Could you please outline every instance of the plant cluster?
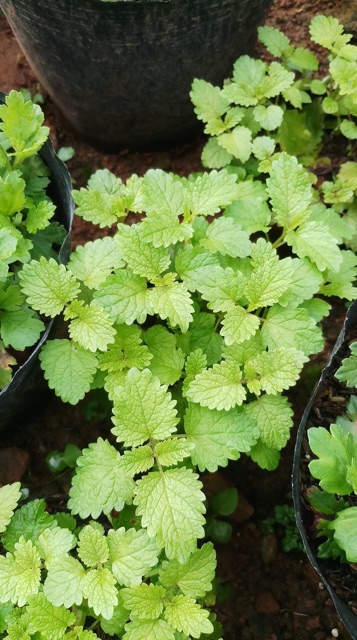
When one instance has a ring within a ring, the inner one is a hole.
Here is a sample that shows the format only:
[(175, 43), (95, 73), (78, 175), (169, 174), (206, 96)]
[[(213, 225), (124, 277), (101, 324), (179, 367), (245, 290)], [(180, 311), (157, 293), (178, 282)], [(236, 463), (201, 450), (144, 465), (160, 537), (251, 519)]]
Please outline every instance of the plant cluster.
[[(85, 188), (73, 191), (78, 216), (108, 230), (108, 235), (75, 249), (66, 268), (49, 255), (27, 261), (18, 275), (21, 293), (33, 310), (50, 319), (62, 314), (68, 328), (68, 338), (48, 341), (41, 351), (41, 365), (50, 386), (63, 401), (75, 404), (91, 389), (104, 388), (112, 403), (112, 437), (90, 444), (79, 457), (67, 504), (72, 514), (45, 514), (43, 502), (34, 501), (11, 514), (19, 499), (19, 485), (1, 488), (0, 526), (6, 556), (0, 556), (0, 628), (9, 640), (43, 640), (87, 640), (99, 625), (105, 633), (131, 640), (185, 640), (214, 632), (213, 620), (205, 606), (214, 575), (215, 555), (211, 543), (198, 544), (205, 534), (205, 499), (198, 471), (215, 471), (245, 453), (264, 469), (275, 469), (292, 427), (292, 408), (284, 392), (295, 384), (309, 355), (322, 350), (323, 338), (319, 323), (330, 309), (325, 296), (355, 297), (356, 254), (345, 246), (353, 238), (353, 226), (340, 201), (335, 209), (323, 201), (325, 191), (314, 187), (315, 178), (296, 158), (300, 150), (277, 148), (274, 133), (294, 105), (293, 113), (306, 103), (303, 86), (286, 67), (312, 57), (290, 46), (283, 63), (266, 64), (244, 56), (236, 63), (236, 79), (222, 91), (196, 82), (193, 97), (200, 116), (207, 124), (212, 137), (204, 152), (204, 163), (213, 170), (183, 178), (154, 168), (141, 177), (134, 175), (124, 183), (107, 170), (96, 171)], [(333, 19), (321, 19), (329, 34), (334, 59), (344, 59), (354, 51)], [(336, 79), (338, 108), (345, 109), (351, 96)], [(261, 36), (281, 42), (281, 37), (268, 30)], [(131, 226), (123, 223), (130, 211), (136, 220)], [(212, 151), (222, 159), (214, 164), (207, 159)], [(250, 91), (248, 105), (236, 98)], [(212, 516), (223, 513), (219, 504)], [(107, 517), (109, 526), (98, 521)]]
[(49, 129), (42, 125), (44, 117), (39, 106), (24, 98), (21, 92), (11, 91), (0, 108), (0, 310), (0, 390), (10, 382), (12, 375), (12, 368), (16, 363), (15, 351), (23, 351), (37, 342), (45, 326), (38, 314), (27, 302), (19, 286), (19, 275), (24, 264), (41, 255), (54, 258), (55, 254), (52, 248), (53, 243), (61, 243), (64, 237), (64, 229), (55, 222), (50, 222), (55, 212), (55, 206), (45, 192), (49, 182), (49, 171), (39, 155), (39, 151), (48, 137)]
[(281, 543), (283, 551), (287, 553), (293, 551), (304, 551), (303, 546), (298, 529), (296, 524), (294, 507), (285, 504), (274, 506), (274, 515), (266, 518), (261, 523), (263, 531), (265, 535), (273, 535), (279, 528), (282, 532)]
[[(318, 515), (318, 536), (327, 539), (319, 545), (318, 556), (322, 558), (337, 558), (345, 562), (357, 563), (357, 509), (355, 496), (357, 492), (357, 396), (351, 395), (346, 408), (346, 415), (337, 417), (335, 424), (331, 425), (329, 430), (322, 427), (308, 429), (308, 436), (310, 448), (317, 458), (308, 465), (313, 477), (318, 479), (321, 489), (314, 487), (308, 492), (308, 499), (311, 505)], [(350, 345), (351, 355), (343, 360), (335, 375), (338, 380), (346, 382), (348, 387), (355, 387), (357, 380), (357, 360), (356, 355), (357, 341)]]

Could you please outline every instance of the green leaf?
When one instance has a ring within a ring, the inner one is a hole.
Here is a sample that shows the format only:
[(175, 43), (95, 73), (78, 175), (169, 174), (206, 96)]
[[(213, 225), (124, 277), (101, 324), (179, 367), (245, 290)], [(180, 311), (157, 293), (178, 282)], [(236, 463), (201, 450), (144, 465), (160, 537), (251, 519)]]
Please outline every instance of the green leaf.
[(161, 383), (168, 386), (174, 384), (181, 376), (185, 359), (182, 350), (177, 348), (175, 336), (162, 326), (158, 324), (145, 332), (144, 339), (153, 357), (150, 364), (150, 369), (154, 376), (158, 377)]
[(267, 136), (257, 136), (254, 140), (252, 147), (252, 152), (255, 157), (260, 160), (265, 160), (269, 158), (273, 154), (275, 150), (275, 141), (271, 137)]
[(247, 197), (236, 201), (225, 210), (224, 216), (233, 218), (241, 227), (249, 235), (258, 231), (268, 232), (271, 217), (270, 210), (266, 202), (260, 197)]
[[(25, 181), (21, 178), (21, 174), (17, 171), (13, 171), (5, 176), (4, 178), (0, 177), (0, 190), (2, 197), (0, 205), (0, 214), (6, 216), (11, 216), (17, 212), (21, 211), (25, 205), (26, 199), (24, 191), (26, 185)], [(1, 128), (1, 121), (0, 126)]]
[(337, 514), (336, 519), (329, 524), (329, 528), (334, 531), (334, 539), (338, 544), (345, 552), (347, 561), (354, 564), (357, 560), (357, 541), (355, 533), (357, 526), (357, 507), (350, 507)]
[(264, 348), (261, 332), (259, 331), (254, 334), (251, 338), (238, 344), (234, 342), (231, 346), (224, 345), (223, 356), (227, 361), (232, 361), (238, 364), (243, 365), (251, 358), (258, 353), (262, 352)]
[(245, 291), (246, 280), (240, 272), (235, 272), (229, 267), (224, 269), (220, 266), (212, 266), (209, 273), (205, 274), (205, 276), (197, 282), (197, 289), (201, 294), (204, 300), (208, 302), (207, 307), (217, 313), (221, 311), (225, 312), (234, 308), (236, 300), (243, 296)]
[(176, 403), (167, 391), (165, 386), (160, 386), (160, 380), (147, 369), (140, 371), (134, 368), (129, 370), (127, 377), (123, 386), (119, 387), (116, 391), (113, 410), (114, 416), (113, 421), (115, 426), (112, 431), (119, 441), (123, 442), (126, 447), (138, 446), (150, 439), (164, 439), (168, 437), (175, 431), (178, 420), (175, 407)]
[(175, 636), (172, 627), (160, 618), (159, 620), (151, 620), (147, 621), (137, 620), (131, 622), (125, 626), (126, 633), (123, 636), (123, 640), (175, 640)]
[(252, 146), (252, 133), (246, 126), (237, 126), (231, 132), (221, 134), (217, 139), (220, 146), (235, 158), (244, 163), (248, 160), (251, 154)]
[(248, 234), (240, 228), (240, 226), (231, 218), (222, 217), (213, 221), (207, 229), (206, 237), (200, 243), (205, 249), (212, 253), (219, 253), (223, 255), (227, 255), (234, 257), (244, 258), (250, 254), (251, 246)]
[(165, 589), (161, 586), (157, 585), (143, 583), (143, 584), (130, 588), (125, 588), (119, 591), (125, 606), (130, 612), (130, 618), (137, 618), (140, 620), (149, 620), (159, 618), (163, 610), (163, 599), (166, 593)]
[(0, 487), (0, 533), (3, 533), (11, 520), (15, 509), (21, 497), (21, 493), (20, 489), (21, 485), (19, 481), (14, 483), (10, 484)]
[(102, 307), (117, 324), (132, 324), (135, 320), (140, 324), (146, 321), (147, 313), (147, 283), (146, 279), (134, 274), (128, 269), (121, 269), (114, 274), (108, 277), (106, 281), (102, 286), (100, 290), (95, 292), (93, 296), (95, 303)]
[(168, 319), (172, 326), (179, 326), (182, 332), (186, 332), (192, 319), (192, 314), (194, 310), (191, 297), (184, 284), (176, 281), (177, 273), (169, 273), (162, 276), (155, 277), (152, 281), (155, 286), (147, 291), (147, 299), (151, 314), (158, 314), (161, 319)]
[(106, 538), (103, 536), (102, 532), (88, 524), (81, 531), (79, 535), (78, 550), (78, 555), (81, 561), (88, 567), (95, 567), (100, 564), (105, 564), (109, 557), (109, 550)]
[(293, 51), (289, 56), (289, 64), (295, 68), (300, 69), (298, 70), (317, 71), (318, 69), (318, 60), (311, 50), (301, 47), (296, 47)]
[(357, 342), (355, 342), (350, 344), (350, 349), (351, 353), (348, 357), (343, 359), (341, 365), (336, 372), (335, 375), (338, 380), (346, 382), (348, 387), (357, 387)]
[(220, 169), (228, 165), (231, 161), (233, 156), (220, 146), (218, 140), (215, 138), (210, 138), (207, 142), (203, 149), (201, 159), (203, 166), (212, 169)]
[(155, 454), (159, 463), (163, 466), (173, 466), (182, 461), (186, 457), (191, 455), (191, 452), (194, 447), (194, 444), (185, 439), (173, 438), (172, 439), (157, 443), (155, 447)]
[(323, 349), (324, 342), (321, 330), (316, 324), (314, 320), (308, 314), (306, 310), (301, 308), (297, 309), (283, 308), (279, 305), (274, 305), (268, 312), (263, 324), (261, 331), (264, 343), (269, 349), (278, 348), (281, 344), (285, 347), (293, 347), (307, 355), (317, 353)]
[(118, 245), (115, 239), (110, 237), (96, 239), (92, 242), (88, 242), (83, 246), (78, 246), (75, 251), (71, 254), (68, 265), (68, 269), (74, 276), (85, 284), (89, 289), (99, 289), (114, 268), (119, 268), (124, 266), (123, 258), (120, 254)]
[(185, 378), (183, 386), (183, 391), (185, 395), (187, 388), (189, 384), (194, 378), (198, 374), (202, 372), (202, 370), (206, 368), (207, 364), (207, 358), (205, 353), (201, 349), (197, 349), (193, 351), (188, 355), (185, 366)]
[(115, 578), (109, 569), (103, 567), (99, 567), (101, 568), (89, 570), (85, 575), (82, 582), (83, 593), (88, 602), (89, 607), (92, 607), (96, 616), (102, 615), (104, 619), (109, 619), (113, 616), (114, 608), (118, 603), (118, 595)]
[(53, 563), (48, 569), (47, 576), (44, 583), (44, 594), (49, 601), (54, 605), (58, 606), (62, 605), (68, 608), (74, 605), (81, 605), (83, 598), (83, 592), (82, 583), (85, 573), (84, 568), (78, 560), (70, 556), (62, 556), (60, 562)]
[[(311, 21), (309, 30), (312, 41), (328, 49), (332, 49), (335, 43), (341, 40), (341, 37), (343, 33), (343, 26), (336, 18), (329, 16), (317, 15)], [(348, 42), (351, 36), (346, 36)]]
[(223, 362), (213, 365), (212, 369), (206, 369), (197, 375), (190, 384), (187, 391), (187, 396), (190, 400), (210, 409), (224, 409), (227, 411), (232, 408), (243, 403), (246, 397), (245, 389), (241, 383), (242, 375), (241, 371), (238, 365), (232, 362), (221, 361)]
[(67, 628), (75, 623), (75, 615), (63, 607), (56, 607), (47, 600), (44, 594), (40, 593), (39, 594), (30, 596), (27, 611), (30, 617), (30, 623), (29, 628), (33, 633), (38, 632), (46, 636), (46, 640), (62, 640), (65, 632)]
[[(294, 385), (298, 378), (303, 365), (308, 359), (303, 352), (291, 347), (276, 347), (270, 351), (260, 353), (250, 359), (248, 364), (245, 370), (248, 388), (253, 392), (258, 393), (258, 390), (262, 390), (269, 394), (274, 395), (278, 394)], [(248, 367), (256, 372), (258, 379), (254, 381), (255, 375), (253, 378), (253, 384), (250, 383), (247, 367)]]
[(48, 226), (50, 220), (54, 215), (56, 207), (51, 201), (42, 200), (35, 206), (30, 206), (25, 220), (24, 225), (29, 233), (33, 234), (44, 229)]
[(175, 261), (175, 269), (182, 279), (186, 287), (191, 291), (196, 290), (198, 282), (204, 282), (206, 277), (210, 275), (212, 267), (219, 266), (219, 258), (206, 250), (203, 246), (198, 246), (186, 245), (178, 250)]
[(207, 365), (210, 366), (221, 359), (223, 344), (223, 338), (216, 331), (215, 325), (216, 321), (215, 316), (211, 313), (203, 313), (201, 312), (195, 316), (189, 328), (190, 334), (190, 347), (192, 350), (201, 349), (205, 353), (207, 360)]
[(237, 460), (242, 452), (248, 452), (255, 443), (259, 433), (255, 425), (242, 411), (235, 409), (224, 411), (213, 410), (199, 405), (189, 403), (184, 419), (184, 428), (188, 438), (188, 442), (194, 444), (194, 449), (191, 454), (193, 463), (203, 472), (206, 468), (210, 471), (216, 471), (219, 466), (226, 467), (229, 460)]
[(97, 518), (102, 512), (108, 514), (114, 509), (118, 511), (122, 509), (125, 503), (131, 500), (134, 484), (131, 478), (126, 475), (120, 463), (120, 453), (107, 441), (99, 438), (96, 443), (90, 444), (88, 448), (83, 450), (83, 455), (77, 459), (77, 471), (72, 481), (72, 486), (69, 493), (70, 497), (68, 505), (73, 514), (79, 514), (82, 519), (90, 516)]
[(116, 530), (109, 530), (107, 540), (108, 542), (111, 566), (112, 571), (118, 583), (128, 587), (140, 584), (143, 576), (148, 574), (151, 568), (157, 564), (159, 552), (154, 539), (149, 538), (145, 530), (141, 529), (137, 531), (133, 528), (126, 530), (123, 527)]
[(96, 171), (89, 180), (87, 189), (74, 190), (72, 194), (77, 207), (75, 212), (85, 220), (99, 225), (100, 228), (111, 226), (126, 215), (124, 199), (122, 195), (122, 181), (117, 178), (106, 169)]
[(273, 56), (282, 57), (286, 54), (290, 52), (291, 47), (289, 38), (283, 33), (277, 29), (273, 27), (269, 26), (258, 26), (258, 35), (259, 39)]
[(205, 498), (201, 490), (202, 485), (197, 476), (190, 469), (182, 468), (176, 468), (161, 472), (151, 472), (137, 482), (134, 503), (138, 506), (137, 514), (142, 516), (142, 526), (147, 528), (149, 536), (156, 536), (158, 546), (165, 549), (166, 554), (169, 559), (176, 558), (181, 562), (185, 562), (196, 547), (196, 539), (204, 536), (203, 524), (205, 519), (202, 514), (205, 510), (203, 503)]
[(56, 527), (46, 529), (41, 533), (36, 542), (36, 546), (41, 556), (44, 560), (47, 568), (59, 561), (59, 557), (63, 557), (65, 555), (75, 546), (76, 540), (74, 535), (67, 529), (56, 526)]
[(219, 87), (216, 87), (204, 80), (194, 79), (190, 95), (191, 100), (195, 106), (194, 110), (199, 120), (200, 120), (208, 124), (218, 118), (228, 111), (229, 107), (228, 103), (222, 95)]
[(260, 468), (265, 469), (269, 471), (275, 470), (278, 466), (280, 458), (279, 451), (273, 448), (268, 447), (263, 441), (259, 439), (257, 443), (252, 448), (249, 454), (252, 460), (258, 464)]
[(278, 223), (287, 230), (292, 230), (306, 221), (310, 217), (309, 208), (312, 198), (312, 191), (309, 175), (305, 169), (300, 165), (295, 157), (282, 153), (277, 160), (273, 161), (270, 176), (267, 180), (267, 189), (275, 217)]
[(205, 593), (212, 590), (212, 583), (214, 578), (216, 566), (216, 555), (212, 542), (207, 542), (199, 549), (193, 552), (187, 561), (183, 564), (174, 559), (168, 562), (164, 561), (160, 570), (159, 578), (164, 587), (168, 589), (178, 586), (184, 595), (194, 598), (204, 597)]
[(338, 246), (338, 242), (329, 232), (327, 228), (324, 224), (317, 222), (306, 222), (294, 231), (289, 231), (286, 236), (286, 242), (291, 246), (293, 251), (301, 258), (308, 257), (318, 268), (321, 272), (328, 268), (337, 273), (342, 262), (342, 256)]
[(114, 607), (114, 611), (113, 615), (110, 620), (106, 620), (105, 618), (101, 617), (100, 621), (100, 625), (104, 632), (110, 636), (122, 637), (123, 635), (125, 623), (128, 621), (128, 612), (125, 608), (120, 597), (119, 598), (118, 605)]
[[(268, 395), (263, 395), (255, 401), (245, 405), (244, 412), (253, 422), (259, 430), (260, 438), (262, 444), (272, 449), (280, 449), (284, 447), (289, 437), (290, 431), (293, 425), (292, 417), (293, 413), (291, 406), (286, 397), (277, 395), (272, 396)], [(273, 452), (263, 451), (263, 448), (258, 441), (259, 451), (257, 447), (253, 455), (253, 449), (251, 453), (253, 460), (258, 459), (262, 460), (263, 455), (266, 461), (276, 456)], [(267, 466), (268, 469), (272, 467)]]
[(125, 451), (122, 460), (122, 467), (124, 468), (127, 475), (133, 476), (140, 473), (143, 473), (148, 470), (154, 465), (154, 461), (153, 452), (151, 446), (146, 445)]
[(208, 619), (209, 611), (203, 609), (191, 597), (184, 595), (178, 595), (173, 597), (171, 601), (166, 605), (165, 612), (165, 616), (170, 625), (177, 630), (195, 638), (199, 638), (201, 634), (209, 634), (213, 632), (213, 625)]
[(150, 279), (167, 270), (170, 264), (170, 256), (167, 249), (163, 247), (155, 247), (142, 239), (140, 234), (139, 227), (135, 225), (130, 226), (121, 224), (123, 225), (118, 225), (118, 232), (115, 237), (120, 254), (127, 264), (130, 269), (137, 275)]
[(16, 544), (21, 537), (25, 540), (30, 540), (34, 543), (38, 540), (39, 536), (47, 529), (55, 527), (56, 523), (53, 517), (48, 514), (45, 510), (45, 504), (44, 500), (35, 499), (19, 508), (15, 513), (6, 529), (5, 533), (2, 536), (2, 544), (6, 550), (13, 552)]
[(354, 252), (341, 250), (340, 253), (342, 261), (337, 273), (332, 269), (328, 269), (325, 274), (325, 284), (320, 288), (320, 292), (324, 295), (335, 295), (350, 300), (354, 300), (356, 296), (356, 289), (354, 285), (357, 273), (357, 258)]
[(282, 108), (276, 105), (270, 105), (266, 107), (263, 105), (258, 105), (253, 109), (253, 114), (255, 119), (261, 126), (261, 127), (267, 131), (272, 131), (278, 128), (281, 124), (283, 116), (283, 112)]
[(41, 367), (44, 371), (44, 375), (51, 389), (54, 389), (56, 394), (64, 401), (74, 405), (89, 391), (92, 382), (97, 368), (97, 359), (95, 355), (68, 340), (49, 340), (42, 348), (39, 358), (41, 362)]
[(287, 89), (293, 84), (295, 77), (294, 73), (291, 72), (284, 68), (280, 63), (273, 61), (269, 66), (267, 75), (263, 79), (257, 90), (257, 94), (259, 97), (274, 98)]
[(79, 286), (77, 282), (70, 272), (68, 272), (64, 266), (59, 264), (52, 258), (48, 260), (42, 257), (39, 261), (33, 261), (24, 265), (22, 270), (19, 274), (20, 283), (22, 291), (25, 295), (29, 304), (35, 309), (48, 316), (53, 317), (61, 313), (65, 305), (76, 297), (79, 292)]
[(223, 335), (225, 342), (228, 346), (236, 343), (240, 343), (248, 339), (255, 334), (259, 327), (261, 320), (260, 318), (246, 311), (243, 307), (235, 306), (227, 312), (222, 322), (221, 336)]
[(224, 170), (218, 171), (214, 171), (197, 176), (194, 181), (188, 183), (187, 203), (189, 207), (194, 215), (211, 216), (217, 213), (236, 199), (238, 192), (238, 187), (235, 174), (231, 174)]
[(109, 344), (114, 342), (115, 331), (112, 320), (110, 319), (109, 314), (92, 302), (90, 305), (84, 305), (84, 301), (74, 301), (66, 309), (64, 315), (65, 320), (72, 319), (69, 325), (69, 335), (71, 339), (84, 349), (94, 352), (98, 350), (106, 351)]
[(310, 428), (308, 432), (309, 444), (312, 451), (319, 459), (310, 462), (309, 467), (311, 473), (315, 478), (319, 479), (321, 488), (330, 493), (335, 493), (342, 496), (350, 494), (353, 490), (352, 486), (347, 480), (347, 469), (351, 464), (353, 459), (357, 458), (357, 443), (354, 439), (351, 433), (345, 433), (342, 427), (332, 424), (329, 431), (323, 427), (315, 428)]
[(347, 119), (345, 119), (341, 121), (340, 128), (341, 133), (346, 137), (351, 140), (356, 140), (357, 138), (357, 127), (355, 123)]
[(38, 552), (31, 540), (26, 541), (22, 536), (19, 541), (15, 545), (14, 554), (8, 553), (4, 556), (0, 556), (0, 602), (3, 603), (11, 602), (21, 607), (25, 605), (30, 595), (37, 593), (40, 585), (41, 569), (41, 560)]
[(28, 309), (22, 309), (24, 310), (6, 312), (0, 313), (0, 334), (6, 348), (10, 344), (15, 350), (22, 351), (27, 347), (34, 345), (38, 340), (42, 332), (45, 328), (45, 325)]
[(289, 287), (282, 295), (279, 299), (279, 305), (285, 307), (289, 307), (292, 309), (300, 305), (303, 301), (308, 300), (316, 293), (318, 292), (323, 280), (322, 274), (317, 268), (309, 259), (299, 259), (293, 258), (290, 264), (294, 270)]
[(251, 276), (246, 285), (245, 294), (249, 301), (249, 312), (261, 307), (270, 306), (277, 302), (290, 285), (294, 271), (290, 257), (280, 260), (276, 251), (269, 242), (266, 242), (263, 238), (259, 238), (254, 246), (252, 244), (252, 257), (251, 264), (253, 268)]
[(115, 325), (116, 332), (114, 344), (109, 346), (107, 352), (98, 355), (98, 366), (100, 370), (112, 372), (122, 371), (123, 369), (135, 367), (141, 369), (149, 366), (152, 359), (152, 355), (146, 346), (142, 344), (141, 333), (137, 325), (123, 325)]
[(14, 155), (22, 160), (35, 154), (45, 142), (48, 137), (49, 131), (48, 127), (41, 126), (44, 120), (44, 115), (39, 106), (29, 101), (26, 101), (20, 92), (12, 90), (5, 98), (5, 105), (0, 106), (0, 129), (5, 135), (14, 151)]

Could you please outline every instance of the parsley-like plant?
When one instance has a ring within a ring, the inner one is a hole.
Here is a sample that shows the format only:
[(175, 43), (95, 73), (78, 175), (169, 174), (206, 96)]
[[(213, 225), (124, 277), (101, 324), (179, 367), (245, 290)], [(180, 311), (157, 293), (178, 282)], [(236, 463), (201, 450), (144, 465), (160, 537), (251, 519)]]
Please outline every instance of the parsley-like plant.
[(38, 314), (27, 302), (19, 286), (19, 275), (24, 264), (41, 255), (56, 257), (52, 247), (53, 243), (61, 243), (65, 234), (64, 229), (55, 222), (50, 222), (55, 212), (55, 206), (46, 193), (50, 172), (38, 154), (40, 149), (48, 137), (49, 129), (43, 125), (44, 116), (39, 106), (26, 99), (21, 92), (11, 91), (0, 108), (0, 358), (0, 390), (10, 382), (12, 375), (12, 368), (16, 363), (16, 353), (34, 345), (38, 340), (45, 326)]

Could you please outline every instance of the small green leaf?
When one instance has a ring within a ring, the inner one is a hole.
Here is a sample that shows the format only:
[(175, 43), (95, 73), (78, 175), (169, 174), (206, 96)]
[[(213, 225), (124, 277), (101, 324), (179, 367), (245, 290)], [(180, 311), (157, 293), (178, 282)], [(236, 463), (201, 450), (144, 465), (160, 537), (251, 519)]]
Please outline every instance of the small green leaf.
[(97, 359), (95, 355), (85, 350), (71, 341), (62, 339), (47, 341), (43, 347), (39, 357), (44, 374), (50, 388), (55, 390), (55, 393), (65, 402), (76, 404), (89, 390), (97, 368)]
[(11, 520), (14, 511), (21, 497), (20, 486), (21, 486), (19, 482), (18, 482), (0, 487), (0, 533), (3, 533)]
[(165, 589), (161, 586), (157, 585), (143, 583), (143, 584), (130, 588), (125, 588), (120, 591), (121, 598), (123, 599), (124, 605), (131, 613), (130, 614), (131, 618), (137, 618), (140, 620), (149, 620), (159, 618), (163, 610), (163, 599), (166, 593)]
[(147, 575), (151, 568), (157, 564), (159, 551), (153, 538), (149, 538), (145, 530), (141, 529), (137, 531), (133, 528), (127, 530), (122, 528), (115, 530), (109, 530), (107, 539), (109, 548), (109, 558), (111, 565), (112, 571), (118, 583), (128, 587), (140, 584), (144, 575)]
[(193, 552), (187, 561), (183, 564), (174, 559), (168, 562), (164, 561), (160, 570), (159, 577), (163, 586), (169, 589), (177, 585), (184, 594), (193, 598), (203, 597), (205, 593), (212, 590), (212, 583), (214, 578), (216, 565), (216, 554), (211, 542), (207, 542), (199, 549)]
[(199, 373), (189, 385), (187, 392), (187, 397), (192, 401), (210, 409), (224, 409), (227, 411), (232, 408), (243, 403), (246, 397), (246, 392), (241, 382), (242, 374), (238, 365), (232, 362), (221, 361), (223, 362), (213, 365), (212, 369), (206, 369)]
[(79, 292), (79, 286), (75, 278), (68, 272), (64, 266), (59, 264), (52, 258), (48, 260), (42, 257), (39, 261), (32, 261), (24, 266), (22, 270), (19, 274), (21, 288), (26, 297), (28, 302), (33, 308), (50, 317), (54, 317), (62, 311), (65, 305), (76, 297)]
[(209, 611), (203, 609), (193, 599), (188, 596), (182, 595), (178, 595), (173, 597), (171, 601), (166, 605), (165, 616), (170, 625), (177, 630), (195, 638), (199, 638), (201, 634), (209, 634), (213, 632), (213, 625), (208, 619)]

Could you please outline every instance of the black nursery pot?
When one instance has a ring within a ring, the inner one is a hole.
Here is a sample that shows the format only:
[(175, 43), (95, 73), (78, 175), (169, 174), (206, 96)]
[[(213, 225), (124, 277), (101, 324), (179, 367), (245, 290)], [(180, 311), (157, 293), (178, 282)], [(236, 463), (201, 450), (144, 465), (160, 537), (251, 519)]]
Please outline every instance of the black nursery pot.
[[(357, 640), (357, 617), (336, 592), (330, 582), (326, 570), (326, 561), (317, 558), (316, 550), (308, 534), (307, 517), (308, 511), (303, 496), (301, 471), (302, 467), (302, 461), (309, 450), (306, 435), (310, 415), (316, 399), (327, 378), (333, 374), (337, 368), (336, 357), (344, 345), (346, 337), (357, 325), (357, 300), (349, 307), (343, 327), (330, 356), (328, 363), (314, 389), (299, 426), (294, 456), (292, 480), (293, 498), (297, 523), (307, 555), (312, 565), (319, 575), (330, 594), (340, 618), (351, 636), (353, 640)], [(340, 561), (334, 561), (336, 566)]]
[(219, 85), (231, 74), (232, 64), (239, 55), (248, 53), (255, 41), (257, 26), (261, 23), (272, 0), (153, 0), (106, 2), (99, 0), (0, 0), (0, 5), (36, 75), (62, 112), (66, 119), (81, 136), (102, 150), (112, 152), (123, 146), (140, 148), (160, 146), (188, 139), (195, 132), (203, 129), (195, 116), (189, 94), (193, 78), (198, 77)]
[[(30, 414), (35, 408), (43, 382), (43, 377), (40, 372), (37, 360), (41, 347), (47, 339), (53, 327), (52, 319), (48, 324), (38, 343), (31, 349), (31, 353), (23, 365), (19, 367), (13, 376), (11, 381), (0, 393), (0, 430), (10, 427), (15, 427), (22, 413)], [(60, 263), (67, 263), (70, 251), (70, 235), (74, 210), (74, 205), (71, 194), (71, 180), (66, 167), (55, 153), (51, 142), (48, 140), (40, 150), (39, 154), (51, 172), (50, 184), (47, 190), (48, 195), (56, 206), (55, 220), (65, 227), (67, 234), (58, 252)], [(4, 103), (4, 95), (0, 93), (0, 103)]]

